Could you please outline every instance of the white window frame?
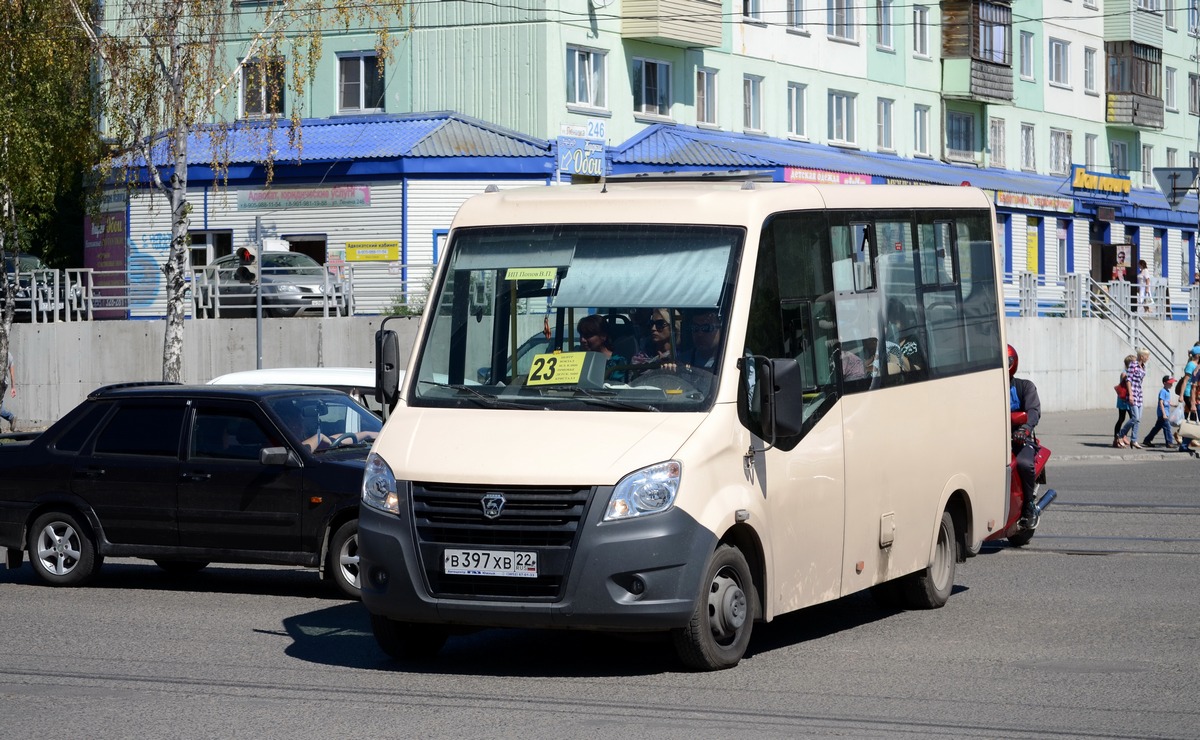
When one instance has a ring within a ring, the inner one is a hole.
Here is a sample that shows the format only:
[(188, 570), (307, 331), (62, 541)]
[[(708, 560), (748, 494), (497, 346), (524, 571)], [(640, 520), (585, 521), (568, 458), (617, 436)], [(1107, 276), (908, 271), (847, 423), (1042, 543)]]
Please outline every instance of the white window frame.
[(1163, 11), (1165, 28), (1172, 31), (1176, 31), (1176, 15), (1175, 0), (1164, 0), (1163, 5)]
[(922, 5), (913, 5), (912, 23), (913, 43), (912, 50), (914, 55), (923, 58), (930, 58), (929, 49), (929, 7)]
[(828, 143), (857, 146), (857, 116), (856, 112), (857, 94), (852, 92), (830, 89), (828, 95)]
[[(354, 113), (373, 113), (385, 111), (386, 71), (380, 77), (379, 60), (376, 51), (364, 52), (341, 53), (337, 55), (337, 72), (338, 78), (336, 108), (339, 114)], [(382, 86), (380, 90), (379, 106), (366, 106), (368, 91), (368, 76), (375, 77)], [(357, 106), (343, 106), (348, 85), (357, 85)], [(347, 64), (357, 62), (358, 81), (350, 83), (347, 82), (344, 74)], [(375, 69), (369, 70), (366, 62), (367, 58), (373, 60)]]
[(744, 20), (754, 23), (763, 23), (762, 10), (760, 0), (741, 0), (742, 10), (742, 15)]
[(807, 117), (807, 85), (796, 82), (789, 82), (787, 86), (788, 126), (788, 135), (794, 137), (808, 139), (806, 115)]
[(1111, 141), (1109, 154), (1110, 158), (1110, 170), (1112, 174), (1124, 176), (1128, 174), (1128, 147), (1126, 142), (1120, 141)]
[(1193, 36), (1200, 35), (1200, 0), (1188, 0), (1188, 33)]
[[(572, 45), (568, 45), (566, 50), (567, 106), (589, 109), (607, 110), (607, 52), (599, 49)], [(581, 87), (588, 88), (581, 91)]]
[(854, 0), (829, 0), (827, 10), (827, 21), (826, 26), (827, 34), (830, 39), (852, 42), (857, 42), (856, 4)]
[(1085, 169), (1091, 170), (1095, 170), (1099, 138), (1097, 134), (1090, 134), (1085, 134), (1084, 155), (1084, 163)]
[(877, 98), (877, 150), (889, 152), (895, 151), (893, 113), (895, 106), (895, 100), (886, 98)]
[[(660, 60), (645, 58), (633, 58), (634, 73), (633, 96), (633, 106), (635, 115), (669, 118), (672, 104), (671, 91), (671, 63)], [(656, 90), (658, 94), (653, 102), (647, 100), (647, 78), (651, 76), (648, 71), (654, 69), (653, 77), (658, 84)]]
[(764, 78), (760, 76), (745, 74), (743, 78), (743, 127), (744, 131), (759, 132), (764, 132), (762, 112), (762, 85)]
[(927, 157), (931, 155), (929, 144), (930, 140), (930, 126), (931, 106), (918, 104), (914, 106), (914, 154)]
[(1188, 107), (1190, 115), (1200, 115), (1200, 75), (1193, 73), (1189, 73), (1188, 78), (1189, 87), (1188, 94)]
[(1084, 52), (1084, 62), (1083, 67), (1084, 87), (1085, 93), (1092, 95), (1098, 95), (1098, 91), (1096, 85), (1096, 69), (1097, 49), (1085, 47)]
[(877, 26), (877, 48), (888, 51), (894, 50), (894, 33), (893, 12), (894, 0), (876, 0)]
[(974, 161), (975, 155), (975, 118), (972, 114), (960, 111), (946, 111), (945, 130), (945, 138), (946, 154), (948, 158), (963, 161)]
[(1033, 124), (1021, 123), (1021, 169), (1027, 171), (1036, 171), (1035, 128)]
[(1022, 80), (1034, 80), (1034, 66), (1033, 51), (1034, 47), (1033, 40), (1033, 32), (1021, 31), (1019, 39), (1020, 55), (1020, 66), (1019, 73)]
[(718, 70), (712, 68), (698, 67), (696, 81), (696, 115), (698, 124), (718, 126)]
[(1004, 119), (992, 117), (989, 121), (989, 145), (990, 155), (989, 164), (993, 167), (1004, 168), (1006, 164), (1006, 136)]
[(1047, 70), (1049, 83), (1055, 86), (1070, 88), (1070, 68), (1069, 61), (1070, 43), (1064, 40), (1053, 38), (1048, 38)]
[(1200, 168), (1200, 152), (1191, 151), (1193, 152), (1189, 152), (1189, 168)]
[(1152, 172), (1153, 166), (1153, 146), (1148, 144), (1141, 145), (1141, 163), (1142, 186), (1145, 188), (1152, 188), (1156, 186)]
[(805, 5), (804, 0), (786, 0), (786, 15), (785, 22), (788, 30), (795, 32), (806, 32), (805, 11)]
[(1072, 160), (1072, 133), (1064, 129), (1050, 128), (1050, 174), (1057, 175), (1067, 175), (1070, 171)]
[(248, 95), (250, 91), (250, 84), (247, 76), (252, 73), (263, 68), (263, 60), (257, 57), (244, 59), (240, 66), (239, 81), (240, 85), (239, 94), (239, 112), (241, 118), (252, 119), (261, 119), (286, 115), (286, 61), (284, 57), (276, 57), (280, 66), (280, 82), (279, 97), (276, 103), (278, 110), (268, 110), (270, 101), (267, 97), (270, 93), (269, 86), (265, 79), (266, 72), (262, 72), (264, 78), (260, 85), (258, 105), (260, 110), (251, 111), (246, 104)]
[(1173, 168), (1177, 166), (1178, 156), (1178, 150), (1175, 148), (1166, 148), (1166, 167)]
[(1168, 67), (1164, 69), (1164, 103), (1167, 110), (1174, 112), (1178, 110), (1177, 105), (1177, 94), (1176, 90), (1177, 84), (1177, 69)]

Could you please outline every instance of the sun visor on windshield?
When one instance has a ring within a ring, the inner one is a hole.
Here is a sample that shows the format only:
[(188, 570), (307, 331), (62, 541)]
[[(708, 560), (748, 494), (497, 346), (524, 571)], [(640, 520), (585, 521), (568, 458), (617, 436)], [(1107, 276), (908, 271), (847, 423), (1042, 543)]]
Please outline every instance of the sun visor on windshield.
[(693, 235), (693, 239), (594, 243), (580, 244), (567, 274), (560, 283), (555, 304), (567, 306), (625, 306), (633, 308), (676, 307), (717, 307), (724, 287), (732, 245), (726, 240), (706, 246), (696, 242), (707, 240)]
[(454, 264), (455, 270), (494, 270), (511, 268), (564, 267), (571, 265), (575, 247), (574, 240), (508, 240), (488, 239), (482, 240), (464, 239), (459, 242)]

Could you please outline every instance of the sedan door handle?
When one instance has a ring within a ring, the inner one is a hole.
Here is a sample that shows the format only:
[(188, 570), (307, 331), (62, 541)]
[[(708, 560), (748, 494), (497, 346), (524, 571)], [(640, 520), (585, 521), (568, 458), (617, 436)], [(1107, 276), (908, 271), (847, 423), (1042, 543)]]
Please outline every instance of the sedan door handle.
[(88, 468), (86, 469), (80, 469), (75, 471), (75, 477), (82, 478), (98, 478), (104, 476), (106, 471), (101, 468)]
[(193, 472), (185, 472), (180, 474), (181, 479), (189, 481), (206, 481), (210, 479), (211, 475), (207, 473)]

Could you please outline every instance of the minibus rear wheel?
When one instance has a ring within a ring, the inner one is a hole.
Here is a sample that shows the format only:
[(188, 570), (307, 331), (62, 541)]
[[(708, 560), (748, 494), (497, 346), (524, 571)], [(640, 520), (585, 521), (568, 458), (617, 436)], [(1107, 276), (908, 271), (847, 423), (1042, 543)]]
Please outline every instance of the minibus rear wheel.
[(915, 609), (930, 609), (942, 607), (948, 600), (954, 584), (957, 548), (956, 533), (953, 516), (949, 511), (943, 511), (932, 561), (927, 567), (922, 570), (905, 577), (903, 588), (908, 606)]
[(407, 661), (434, 658), (443, 646), (448, 636), (448, 631), (439, 625), (419, 624), (396, 621), (381, 615), (371, 614), (372, 631), (379, 646), (390, 657), (399, 661)]
[(709, 671), (729, 668), (737, 665), (747, 649), (754, 621), (758, 616), (758, 600), (750, 569), (744, 556), (737, 548), (722, 544), (714, 551), (707, 568), (703, 591), (699, 594), (693, 615), (688, 625), (673, 631), (673, 641), (678, 655), (683, 663), (692, 669)]

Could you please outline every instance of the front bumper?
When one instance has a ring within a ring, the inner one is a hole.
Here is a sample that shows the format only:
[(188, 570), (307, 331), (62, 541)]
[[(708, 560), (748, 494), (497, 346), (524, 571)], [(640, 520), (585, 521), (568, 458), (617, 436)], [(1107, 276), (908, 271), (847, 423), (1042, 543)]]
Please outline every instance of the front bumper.
[[(708, 561), (717, 543), (717, 537), (679, 509), (640, 519), (603, 523), (599, 521), (612, 488), (593, 489), (592, 500), (565, 564), (561, 587), (555, 596), (439, 596), (434, 593), (427, 568), (440, 568), (440, 562), (424, 562), (422, 557), (440, 559), (441, 547), (416, 544), (419, 536), (408, 511), (398, 516), (360, 505), (359, 544), (362, 601), (371, 613), (400, 621), (474, 626), (652, 631), (684, 626), (691, 619)], [(539, 554), (539, 563), (553, 563), (553, 553)], [(437, 576), (443, 584), (453, 577)]]

